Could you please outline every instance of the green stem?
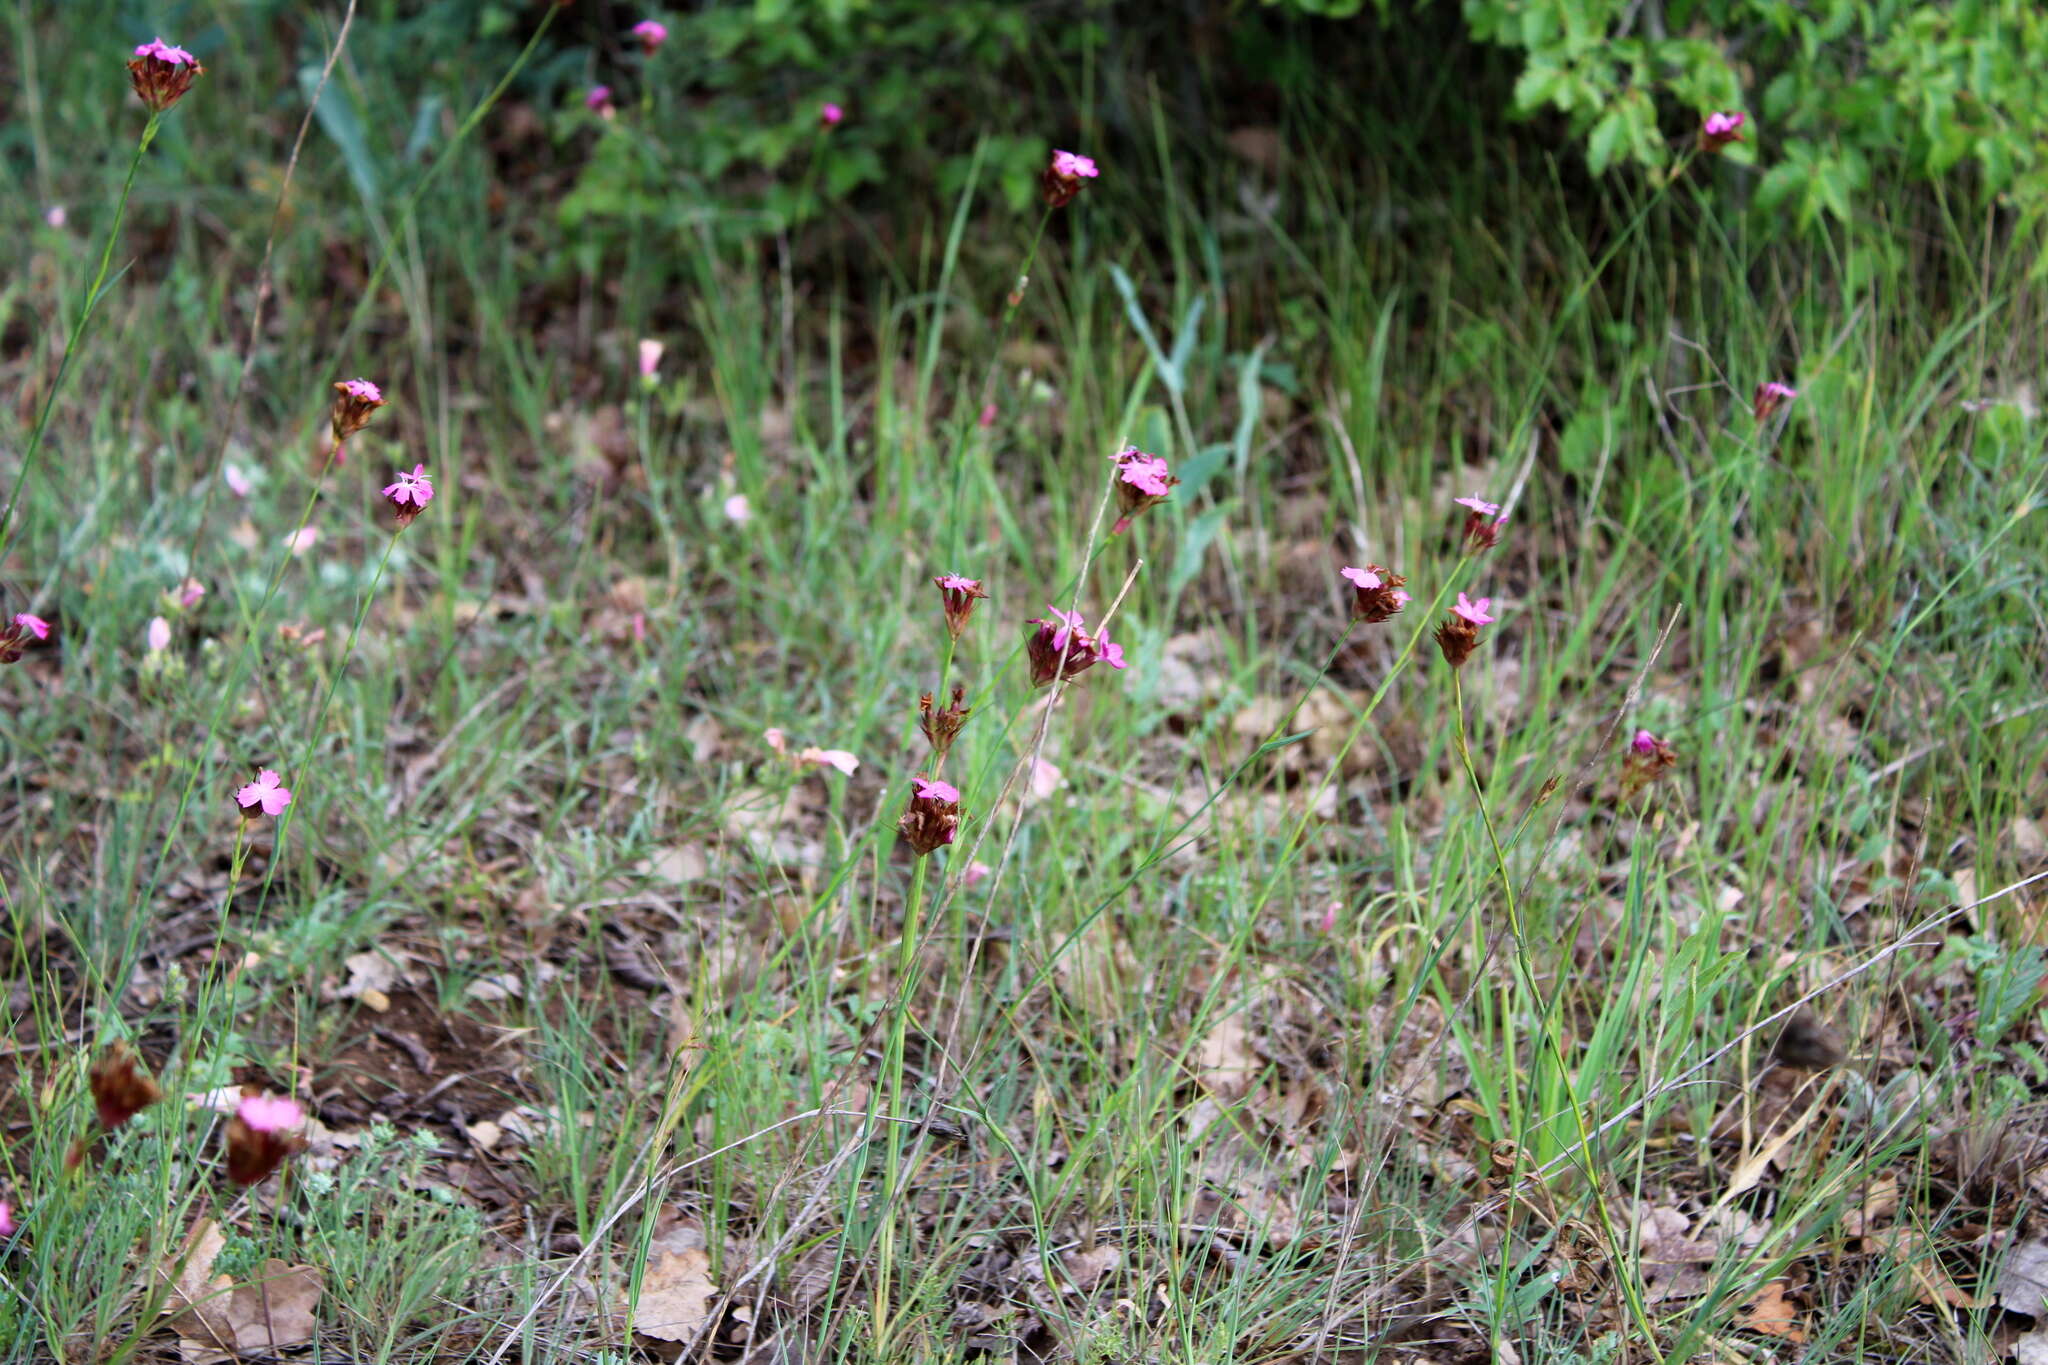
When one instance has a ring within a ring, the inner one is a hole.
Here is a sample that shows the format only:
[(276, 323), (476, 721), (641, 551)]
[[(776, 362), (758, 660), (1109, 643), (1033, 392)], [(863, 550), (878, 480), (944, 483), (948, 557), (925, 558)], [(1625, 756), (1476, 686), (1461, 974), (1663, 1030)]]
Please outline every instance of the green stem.
[(158, 128), (161, 118), (161, 112), (151, 112), (132, 156), (103, 249), (96, 274), (81, 311), (68, 336), (56, 376), (42, 406), (23, 457), (21, 473), (9, 495), (4, 511), (0, 511), (0, 565), (5, 565), (12, 537), (9, 533), (15, 508), (24, 491), (32, 485), (46, 429), (86, 328), (104, 294), (115, 244), (118, 240), (139, 165)]
[[(1455, 745), (1490, 842), (1498, 881), (1501, 886), (1517, 974), (1532, 1006), (1542, 1001), (1501, 842), (1470, 754), (1462, 695), (1462, 668), (1452, 668)], [(1592, 1131), (1577, 1093), (1550, 1009), (1546, 1005), (1540, 1013), (1538, 1033), (1550, 1053), (1578, 1132), (1580, 1161), (1609, 1249), (1611, 1264), (1622, 1267), (1626, 1245), (1614, 1220), (1595, 1161)], [(1615, 1276), (1642, 1341), (1658, 1364), (1664, 1362), (1636, 1275), (1620, 1273)], [(1511, 1179), (1519, 1180), (1519, 1169)]]

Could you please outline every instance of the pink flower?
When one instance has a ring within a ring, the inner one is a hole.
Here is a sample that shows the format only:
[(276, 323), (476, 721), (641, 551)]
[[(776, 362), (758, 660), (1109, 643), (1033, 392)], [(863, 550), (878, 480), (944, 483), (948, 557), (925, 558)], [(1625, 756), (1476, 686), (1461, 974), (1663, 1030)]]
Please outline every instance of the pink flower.
[[(338, 381), (333, 386), (337, 393), (331, 412), (331, 426), (333, 437), (338, 446), (367, 425), (374, 411), (386, 403), (377, 384), (358, 377), (352, 380)], [(338, 449), (335, 461), (340, 462), (341, 457)]]
[(411, 473), (398, 472), (393, 475), (393, 481), (382, 489), (382, 494), (394, 510), (399, 530), (408, 526), (435, 496), (430, 477), (423, 464), (417, 464)]
[(647, 639), (648, 633), (646, 618), (644, 612), (636, 612), (631, 617), (630, 626), (632, 637), (637, 642), (643, 642)]
[(654, 378), (666, 346), (662, 341), (654, 339), (642, 339), (638, 344), (638, 369), (642, 380), (650, 380)]
[(280, 775), (274, 770), (265, 769), (260, 771), (256, 780), (236, 790), (234, 798), (246, 819), (254, 819), (261, 815), (278, 816), (292, 801), (291, 791), (281, 785)]
[(1089, 157), (1061, 150), (1054, 150), (1051, 166), (1054, 173), (1063, 177), (1086, 179), (1098, 177), (1099, 171), (1095, 162)]
[(44, 212), (44, 220), (50, 228), (60, 230), (65, 227), (68, 217), (66, 207), (60, 204), (51, 206)]
[(1363, 567), (1347, 566), (1339, 574), (1354, 586), (1353, 620), (1374, 624), (1390, 619), (1409, 600), (1409, 596), (1400, 586), (1406, 582), (1405, 577), (1377, 564), (1369, 564)]
[(958, 802), (960, 795), (957, 789), (943, 780), (919, 777), (914, 780), (914, 799), (944, 802)]
[(1113, 669), (1122, 670), (1126, 668), (1127, 664), (1121, 645), (1108, 639), (1107, 635), (1097, 635), (1092, 641), (1097, 660), (1107, 664)]
[(204, 72), (203, 66), (185, 49), (167, 44), (158, 38), (134, 48), (133, 57), (128, 63), (133, 88), (149, 109), (159, 114), (171, 107), (188, 91), (196, 77)]
[(778, 727), (768, 727), (763, 732), (763, 739), (776, 754), (787, 756), (787, 740), (785, 732)]
[(1164, 497), (1170, 489), (1170, 471), (1165, 461), (1159, 457), (1147, 455), (1132, 445), (1118, 455), (1118, 477), (1121, 482), (1132, 486), (1142, 493), (1154, 497)]
[(1771, 381), (1759, 385), (1753, 394), (1753, 416), (1759, 422), (1765, 421), (1783, 405), (1798, 397), (1797, 390), (1781, 382)]
[(1492, 599), (1485, 597), (1474, 600), (1468, 598), (1465, 593), (1459, 592), (1456, 603), (1452, 608), (1452, 612), (1474, 626), (1482, 626), (1496, 622), (1497, 618), (1487, 613)]
[(851, 777), (859, 765), (859, 759), (849, 751), (834, 749), (824, 749), (809, 745), (797, 755), (798, 762), (812, 765), (832, 767)]
[(1472, 549), (1486, 549), (1497, 545), (1505, 517), (1490, 521), (1501, 510), (1499, 505), (1475, 496), (1454, 499), (1455, 504), (1468, 508), (1463, 534)]
[(1071, 202), (1079, 192), (1085, 180), (1096, 178), (1100, 172), (1091, 158), (1056, 149), (1040, 183), (1044, 200), (1049, 208), (1060, 208)]
[(1631, 749), (1637, 754), (1646, 756), (1655, 753), (1658, 746), (1658, 739), (1654, 734), (1646, 729), (1638, 729), (1630, 742)]
[(149, 653), (159, 654), (168, 649), (171, 641), (171, 631), (168, 621), (163, 616), (155, 616), (148, 624), (146, 635), (146, 647)]
[(234, 495), (240, 498), (247, 498), (251, 491), (252, 486), (247, 476), (236, 465), (224, 465), (222, 473), (223, 479)]
[(1738, 112), (1710, 112), (1704, 117), (1701, 127), (1701, 144), (1706, 151), (1716, 151), (1734, 142), (1742, 140), (1741, 130), (1746, 122), (1746, 114)]
[(277, 1133), (294, 1131), (304, 1126), (307, 1114), (298, 1102), (288, 1097), (260, 1095), (244, 1098), (237, 1109), (236, 1116), (253, 1131), (260, 1133)]
[(182, 581), (176, 596), (176, 601), (179, 608), (188, 609), (198, 604), (205, 596), (207, 591), (204, 585), (195, 578), (187, 577)]
[(1326, 936), (1333, 932), (1338, 914), (1341, 908), (1341, 902), (1332, 901), (1326, 907), (1318, 923), (1318, 931)]
[(971, 889), (993, 874), (994, 869), (982, 862), (976, 861), (970, 863), (962, 875), (962, 884), (964, 888)]
[(1039, 628), (1026, 642), (1033, 686), (1044, 686), (1058, 680), (1071, 680), (1098, 662), (1108, 662), (1112, 668), (1122, 669), (1127, 666), (1122, 649), (1105, 636), (1091, 637), (1082, 630), (1083, 618), (1079, 613), (1069, 614), (1048, 606), (1053, 619), (1032, 618), (1029, 623)]
[(737, 525), (743, 525), (750, 521), (753, 515), (748, 498), (742, 494), (734, 494), (725, 499), (722, 510), (727, 519)]
[(1084, 623), (1084, 617), (1079, 612), (1069, 614), (1049, 605), (1047, 609), (1052, 619), (1033, 623), (1049, 626), (1056, 626), (1050, 641), (1052, 648), (1056, 650), (1066, 648), (1070, 633), (1079, 634)]
[(631, 35), (639, 39), (645, 52), (651, 56), (667, 39), (669, 35), (668, 27), (658, 20), (644, 19), (633, 26), (629, 31)]
[(611, 103), (612, 92), (608, 86), (600, 84), (590, 88), (584, 98), (585, 107), (592, 111), (600, 111), (606, 109)]
[(31, 637), (38, 641), (47, 641), (50, 631), (48, 623), (38, 616), (23, 612), (0, 624), (0, 664), (17, 662), (22, 656)]
[(1061, 770), (1054, 765), (1039, 758), (1033, 758), (1027, 780), (1027, 792), (1033, 800), (1043, 800), (1052, 795), (1062, 783), (1063, 777)]
[(843, 121), (844, 113), (841, 107), (835, 103), (827, 102), (820, 107), (819, 118), (820, 126), (826, 129), (830, 129)]
[(942, 605), (948, 630), (952, 637), (957, 640), (965, 629), (977, 602), (987, 596), (979, 581), (956, 574), (946, 574), (932, 579), (942, 595)]
[(314, 547), (319, 537), (319, 528), (307, 525), (290, 533), (281, 541), (293, 555), (302, 555)]
[(978, 418), (978, 425), (984, 429), (992, 427), (996, 420), (998, 413), (998, 409), (996, 403), (990, 402), (983, 407)]
[(9, 1201), (0, 1201), (0, 1238), (12, 1237), (17, 1229), (13, 1208)]

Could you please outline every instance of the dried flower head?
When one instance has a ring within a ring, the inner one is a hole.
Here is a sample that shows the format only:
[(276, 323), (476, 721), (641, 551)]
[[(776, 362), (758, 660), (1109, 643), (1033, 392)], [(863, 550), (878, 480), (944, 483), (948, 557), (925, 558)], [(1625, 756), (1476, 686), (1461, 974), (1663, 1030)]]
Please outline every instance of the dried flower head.
[(1476, 496), (1456, 498), (1455, 503), (1466, 508), (1467, 514), (1462, 533), (1472, 549), (1486, 549), (1497, 545), (1501, 527), (1507, 518), (1500, 516), (1500, 505)]
[(1165, 499), (1180, 480), (1172, 474), (1163, 458), (1147, 454), (1132, 446), (1127, 446), (1113, 457), (1116, 467), (1114, 486), (1121, 514), (1111, 529), (1111, 535), (1122, 533), (1138, 513)]
[(252, 821), (266, 815), (273, 817), (279, 816), (292, 801), (291, 791), (281, 785), (280, 775), (274, 770), (265, 769), (260, 771), (256, 780), (237, 789), (233, 796), (244, 818)]
[(398, 528), (403, 529), (409, 525), (435, 496), (430, 477), (423, 464), (417, 464), (411, 473), (401, 471), (394, 474), (392, 482), (382, 488), (382, 495), (394, 510)]
[(16, 662), (21, 658), (31, 640), (44, 643), (49, 637), (51, 628), (46, 620), (31, 613), (23, 612), (0, 624), (0, 664)]
[(116, 1040), (105, 1048), (89, 1070), (89, 1082), (101, 1128), (111, 1131), (162, 1098), (162, 1091), (125, 1040)]
[(1048, 207), (1056, 209), (1065, 206), (1076, 197), (1086, 180), (1097, 178), (1100, 172), (1092, 158), (1061, 150), (1055, 150), (1041, 182), (1044, 201)]
[(165, 43), (159, 38), (135, 48), (128, 64), (134, 89), (148, 108), (157, 113), (167, 110), (186, 94), (196, 77), (204, 73), (204, 67), (185, 49)]
[(946, 574), (934, 577), (933, 582), (940, 591), (947, 629), (956, 641), (965, 630), (977, 602), (988, 597), (979, 581), (955, 574)]
[(830, 129), (838, 125), (844, 119), (844, 112), (838, 104), (826, 101), (821, 107), (819, 113), (819, 125), (825, 129)]
[(1772, 416), (1777, 410), (1798, 397), (1797, 390), (1781, 382), (1769, 381), (1758, 385), (1753, 394), (1753, 416), (1756, 421), (1763, 422)]
[(1497, 618), (1489, 614), (1490, 598), (1470, 599), (1461, 591), (1456, 603), (1434, 635), (1445, 660), (1454, 668), (1462, 667), (1477, 647), (1481, 627), (1494, 622)]
[(249, 1086), (228, 1126), (226, 1149), (227, 1174), (232, 1181), (243, 1186), (254, 1186), (272, 1174), (287, 1158), (307, 1146), (303, 1130), (308, 1118), (299, 1102), (283, 1096), (268, 1096)]
[(932, 749), (937, 764), (942, 764), (973, 708), (965, 703), (965, 686), (956, 684), (952, 690), (951, 705), (937, 708), (932, 692), (924, 692), (919, 700), (920, 728)]
[(920, 776), (914, 780), (911, 800), (899, 823), (899, 832), (917, 855), (923, 857), (955, 840), (960, 820), (959, 792), (949, 782)]
[(1717, 111), (1706, 114), (1702, 121), (1700, 139), (1702, 148), (1709, 152), (1717, 151), (1732, 143), (1743, 140), (1741, 131), (1746, 121), (1746, 114), (1738, 111), (1730, 112)]
[(1354, 591), (1353, 620), (1369, 624), (1384, 622), (1402, 609), (1411, 596), (1402, 589), (1407, 579), (1376, 564), (1369, 564), (1363, 568), (1348, 566), (1341, 570), (1341, 576), (1352, 584)]
[(652, 19), (644, 19), (633, 26), (629, 31), (631, 35), (639, 40), (645, 53), (651, 55), (668, 39), (669, 31), (665, 23)]
[(338, 445), (366, 426), (375, 410), (386, 403), (377, 384), (365, 379), (358, 378), (334, 383), (337, 396), (332, 407), (331, 426), (334, 439)]

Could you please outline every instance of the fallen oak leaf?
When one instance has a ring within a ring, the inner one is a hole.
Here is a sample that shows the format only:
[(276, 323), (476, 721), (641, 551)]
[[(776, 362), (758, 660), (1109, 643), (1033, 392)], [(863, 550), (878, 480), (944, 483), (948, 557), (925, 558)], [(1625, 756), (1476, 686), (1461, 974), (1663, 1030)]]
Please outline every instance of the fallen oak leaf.
[(1796, 1344), (1805, 1342), (1808, 1336), (1800, 1326), (1797, 1308), (1786, 1298), (1784, 1281), (1772, 1280), (1763, 1286), (1738, 1316), (1736, 1326), (1766, 1335), (1778, 1337)]
[[(276, 1259), (265, 1260), (255, 1281), (236, 1285), (227, 1274), (204, 1281), (191, 1273), (200, 1256), (189, 1257), (172, 1296), (187, 1306), (170, 1323), (179, 1338), (180, 1357), (190, 1365), (214, 1365), (237, 1358), (270, 1357), (285, 1349), (306, 1344), (314, 1339), (318, 1303), (324, 1295), (324, 1276), (310, 1264), (293, 1266)], [(207, 1270), (219, 1250), (217, 1229), (198, 1250), (211, 1252), (205, 1258)]]
[(719, 1292), (709, 1276), (709, 1259), (703, 1251), (693, 1249), (678, 1253), (663, 1251), (649, 1265), (644, 1276), (637, 1302), (627, 1301), (628, 1319), (631, 1331), (660, 1341), (685, 1342), (697, 1334), (709, 1317), (711, 1304)]

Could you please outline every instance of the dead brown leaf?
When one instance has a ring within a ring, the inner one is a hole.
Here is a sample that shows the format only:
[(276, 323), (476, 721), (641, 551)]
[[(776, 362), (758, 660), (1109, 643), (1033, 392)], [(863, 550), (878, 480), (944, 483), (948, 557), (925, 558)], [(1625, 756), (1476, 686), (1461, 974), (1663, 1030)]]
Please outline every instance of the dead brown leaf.
[(691, 1249), (680, 1252), (658, 1251), (646, 1270), (637, 1304), (628, 1304), (630, 1328), (636, 1334), (664, 1341), (686, 1341), (697, 1334), (709, 1317), (710, 1307), (719, 1292), (709, 1276), (709, 1258), (703, 1250)]
[(317, 1307), (324, 1293), (324, 1277), (316, 1267), (266, 1260), (254, 1281), (237, 1285), (227, 1275), (209, 1276), (226, 1240), (212, 1220), (203, 1220), (192, 1228), (179, 1257), (160, 1271), (173, 1283), (164, 1311), (179, 1339), (180, 1357), (190, 1365), (211, 1365), (242, 1357), (274, 1356), (281, 1350), (311, 1342), (315, 1333)]
[(1784, 1282), (1775, 1280), (1765, 1284), (1738, 1316), (1737, 1325), (1752, 1331), (1781, 1338), (1794, 1343), (1803, 1343), (1808, 1337), (1801, 1326), (1797, 1308), (1786, 1298)]
[(2037, 1239), (2013, 1245), (2001, 1266), (1995, 1290), (1999, 1305), (2008, 1311), (2040, 1319), (2048, 1317), (2048, 1240)]

